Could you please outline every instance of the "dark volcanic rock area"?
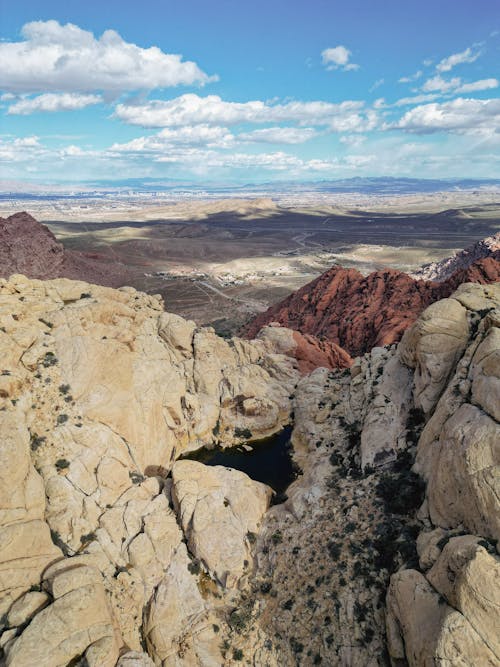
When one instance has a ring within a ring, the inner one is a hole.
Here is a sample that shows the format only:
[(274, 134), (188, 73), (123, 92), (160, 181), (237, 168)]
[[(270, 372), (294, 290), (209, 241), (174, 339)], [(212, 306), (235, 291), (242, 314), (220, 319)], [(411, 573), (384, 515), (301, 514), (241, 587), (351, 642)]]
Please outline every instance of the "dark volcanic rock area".
[(461, 283), (470, 282), (488, 284), (500, 280), (500, 251), (496, 250), (488, 257), (476, 261), (465, 268), (459, 269), (443, 282), (416, 280), (407, 274), (391, 269), (377, 271), (365, 276), (356, 270), (335, 266), (314, 280), (255, 318), (243, 328), (241, 334), (248, 338), (253, 338), (263, 326), (274, 322), (302, 333), (335, 343), (352, 356), (359, 356), (378, 346), (390, 345), (399, 341), (405, 331), (428, 305), (451, 294)]
[(0, 218), (0, 277), (6, 278), (15, 273), (23, 274), (30, 278), (43, 279), (43, 280), (64, 277), (113, 287), (117, 287), (126, 283), (129, 276), (128, 268), (103, 254), (79, 252), (65, 249), (50, 230), (26, 212), (20, 212), (6, 218)]

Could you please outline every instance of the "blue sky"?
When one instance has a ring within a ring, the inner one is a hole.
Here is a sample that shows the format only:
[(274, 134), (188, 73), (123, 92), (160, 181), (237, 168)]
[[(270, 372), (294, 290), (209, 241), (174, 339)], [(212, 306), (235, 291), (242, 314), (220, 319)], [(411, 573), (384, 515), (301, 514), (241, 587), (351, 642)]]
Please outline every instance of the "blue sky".
[(176, 2), (143, 0), (139, 4), (113, 0), (83, 3), (74, 0), (14, 3), (0, 0), (0, 155), (1, 179), (78, 180), (110, 178), (150, 177), (205, 182), (240, 182), (290, 179), (311, 180), (357, 176), (500, 177), (500, 2), (496, 0), (424, 0), (420, 2), (393, 0), (309, 1), (255, 0), (250, 3), (225, 0)]

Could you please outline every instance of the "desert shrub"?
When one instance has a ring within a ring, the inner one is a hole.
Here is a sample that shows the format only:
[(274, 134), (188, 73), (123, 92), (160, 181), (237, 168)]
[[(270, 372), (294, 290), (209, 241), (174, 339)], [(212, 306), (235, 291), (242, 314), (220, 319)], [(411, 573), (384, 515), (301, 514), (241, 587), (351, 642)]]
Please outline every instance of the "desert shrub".
[(423, 502), (425, 491), (425, 484), (422, 478), (410, 470), (403, 470), (398, 474), (387, 473), (382, 475), (376, 486), (376, 492), (382, 498), (387, 512), (393, 512), (397, 514), (408, 516), (412, 514)]
[(250, 609), (244, 608), (240, 610), (236, 609), (232, 611), (229, 617), (229, 622), (230, 626), (238, 632), (242, 632), (248, 625), (251, 619), (251, 613)]
[(142, 483), (145, 479), (145, 477), (141, 474), (135, 471), (131, 471), (130, 473), (129, 471), (129, 477), (131, 480), (133, 484), (138, 484)]
[(234, 433), (236, 438), (241, 438), (246, 440), (250, 440), (252, 437), (252, 432), (247, 428), (243, 428), (236, 427)]
[(46, 438), (42, 436), (39, 436), (35, 433), (31, 435), (30, 442), (30, 447), (32, 451), (35, 451), (46, 442)]
[(328, 543), (327, 548), (331, 558), (336, 561), (340, 557), (341, 551), (341, 544), (337, 542), (333, 541), (332, 541)]
[(277, 545), (277, 544), (281, 543), (283, 538), (282, 533), (280, 530), (276, 530), (271, 537), (272, 542)]
[(50, 351), (48, 351), (45, 355), (42, 361), (42, 365), (46, 368), (56, 365), (58, 362), (58, 360), (54, 353)]
[(194, 575), (198, 575), (200, 572), (200, 565), (199, 561), (195, 559), (188, 564), (187, 568), (190, 573)]

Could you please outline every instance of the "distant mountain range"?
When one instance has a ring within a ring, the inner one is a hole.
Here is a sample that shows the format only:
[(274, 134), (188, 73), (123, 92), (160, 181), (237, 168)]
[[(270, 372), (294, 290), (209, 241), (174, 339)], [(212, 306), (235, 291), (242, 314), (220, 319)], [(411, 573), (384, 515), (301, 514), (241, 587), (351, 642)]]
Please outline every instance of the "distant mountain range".
[(101, 180), (72, 183), (59, 182), (50, 184), (25, 181), (0, 181), (0, 198), (6, 199), (13, 197), (22, 198), (65, 197), (100, 196), (117, 195), (131, 192), (148, 194), (185, 192), (190, 193), (205, 193), (210, 196), (241, 196), (243, 192), (247, 196), (287, 192), (350, 193), (390, 195), (424, 193), (433, 193), (443, 191), (467, 191), (481, 189), (500, 189), (500, 179), (427, 179), (384, 177), (357, 177), (345, 179), (314, 181), (280, 181), (242, 184), (222, 183), (195, 183), (186, 181), (169, 179), (135, 178), (120, 180)]

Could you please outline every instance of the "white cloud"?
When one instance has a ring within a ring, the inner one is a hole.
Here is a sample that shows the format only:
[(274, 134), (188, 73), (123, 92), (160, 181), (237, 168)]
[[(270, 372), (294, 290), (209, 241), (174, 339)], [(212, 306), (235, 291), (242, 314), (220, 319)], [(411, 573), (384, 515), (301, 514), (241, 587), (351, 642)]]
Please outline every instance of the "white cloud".
[(490, 99), (484, 100), (474, 99), (459, 98), (442, 104), (434, 103), (418, 106), (406, 112), (398, 122), (390, 127), (402, 129), (406, 131), (421, 134), (429, 134), (439, 132), (478, 134), (485, 133), (500, 133), (500, 99)]
[(224, 148), (234, 145), (234, 137), (227, 128), (204, 125), (196, 125), (173, 129), (167, 128), (154, 135), (136, 138), (126, 143), (112, 145), (110, 151), (114, 152), (143, 154), (148, 153), (161, 153), (176, 147), (197, 147), (202, 146)]
[(437, 71), (441, 72), (445, 72), (450, 71), (454, 67), (460, 64), (471, 63), (477, 60), (482, 53), (479, 51), (473, 52), (473, 50), (469, 47), (462, 52), (453, 54), (441, 60), (436, 66)]
[(0, 90), (19, 93), (54, 92), (82, 92), (105, 91), (116, 94), (126, 90), (144, 90), (179, 85), (204, 84), (213, 79), (201, 70), (196, 63), (182, 60), (182, 55), (167, 54), (157, 47), (143, 48), (127, 42), (114, 30), (108, 30), (99, 38), (73, 24), (60, 25), (56, 20), (30, 22), (24, 25), (22, 31), (24, 41), (0, 43), (0, 58), (2, 65), (0, 76)]
[(363, 135), (357, 134), (355, 135), (344, 135), (339, 138), (340, 142), (352, 148), (361, 146), (366, 141), (366, 137)]
[(385, 83), (385, 79), (383, 78), (376, 80), (372, 86), (370, 87), (369, 92), (373, 92)]
[(237, 135), (237, 139), (244, 142), (290, 144), (298, 144), (306, 142), (317, 135), (317, 131), (313, 128), (277, 127), (270, 127), (255, 130)]
[(10, 115), (26, 115), (38, 112), (52, 112), (78, 110), (88, 106), (96, 104), (102, 101), (101, 96), (89, 94), (65, 93), (60, 94), (54, 93), (46, 93), (30, 99), (22, 99), (10, 106), (7, 112)]
[(426, 94), (423, 94), (402, 98), (398, 100), (393, 105), (397, 107), (402, 106), (408, 106), (432, 101), (441, 96), (437, 94), (430, 93)]
[(490, 78), (476, 81), (471, 83), (462, 84), (455, 92), (462, 93), (468, 93), (497, 88), (499, 85), (498, 79)]
[(373, 113), (364, 111), (364, 102), (348, 101), (337, 104), (321, 101), (304, 102), (294, 101), (283, 104), (275, 103), (268, 103), (258, 100), (240, 103), (224, 101), (217, 95), (202, 97), (195, 94), (186, 94), (171, 100), (154, 100), (138, 105), (117, 104), (114, 116), (127, 123), (147, 128), (164, 127), (177, 127), (198, 124), (221, 125), (227, 126), (243, 123), (270, 123), (295, 122), (302, 126), (313, 124), (328, 126), (334, 131), (364, 131), (367, 124), (373, 126), (375, 121)]
[(318, 133), (312, 128), (272, 127), (234, 135), (225, 127), (202, 125), (196, 125), (172, 129), (167, 128), (154, 135), (139, 137), (122, 144), (113, 144), (109, 150), (114, 153), (143, 154), (158, 154), (174, 151), (178, 148), (200, 147), (224, 149), (233, 148), (238, 144), (253, 143), (267, 143), (296, 144), (303, 143)]
[(325, 49), (321, 52), (322, 59), (322, 63), (326, 66), (327, 70), (333, 70), (341, 68), (345, 71), (355, 70), (359, 69), (359, 65), (349, 62), (352, 54), (351, 51), (342, 45), (338, 45), (338, 46)]
[(422, 70), (418, 70), (417, 72), (412, 75), (402, 77), (397, 81), (400, 83), (409, 83), (414, 81), (420, 78), (423, 74)]
[(37, 136), (29, 136), (25, 137), (20, 137), (13, 139), (0, 139), (0, 162), (11, 163), (22, 162), (36, 160), (46, 153), (45, 149), (41, 145)]
[(447, 80), (443, 79), (440, 75), (436, 75), (425, 82), (421, 89), (423, 92), (456, 93), (468, 93), (497, 88), (499, 84), (497, 79), (492, 78), (479, 80), (469, 83), (462, 83), (461, 78), (457, 77)]
[(424, 92), (447, 92), (456, 88), (461, 85), (461, 79), (457, 77), (447, 80), (443, 79), (440, 75), (436, 75), (426, 81), (423, 85), (421, 89)]

